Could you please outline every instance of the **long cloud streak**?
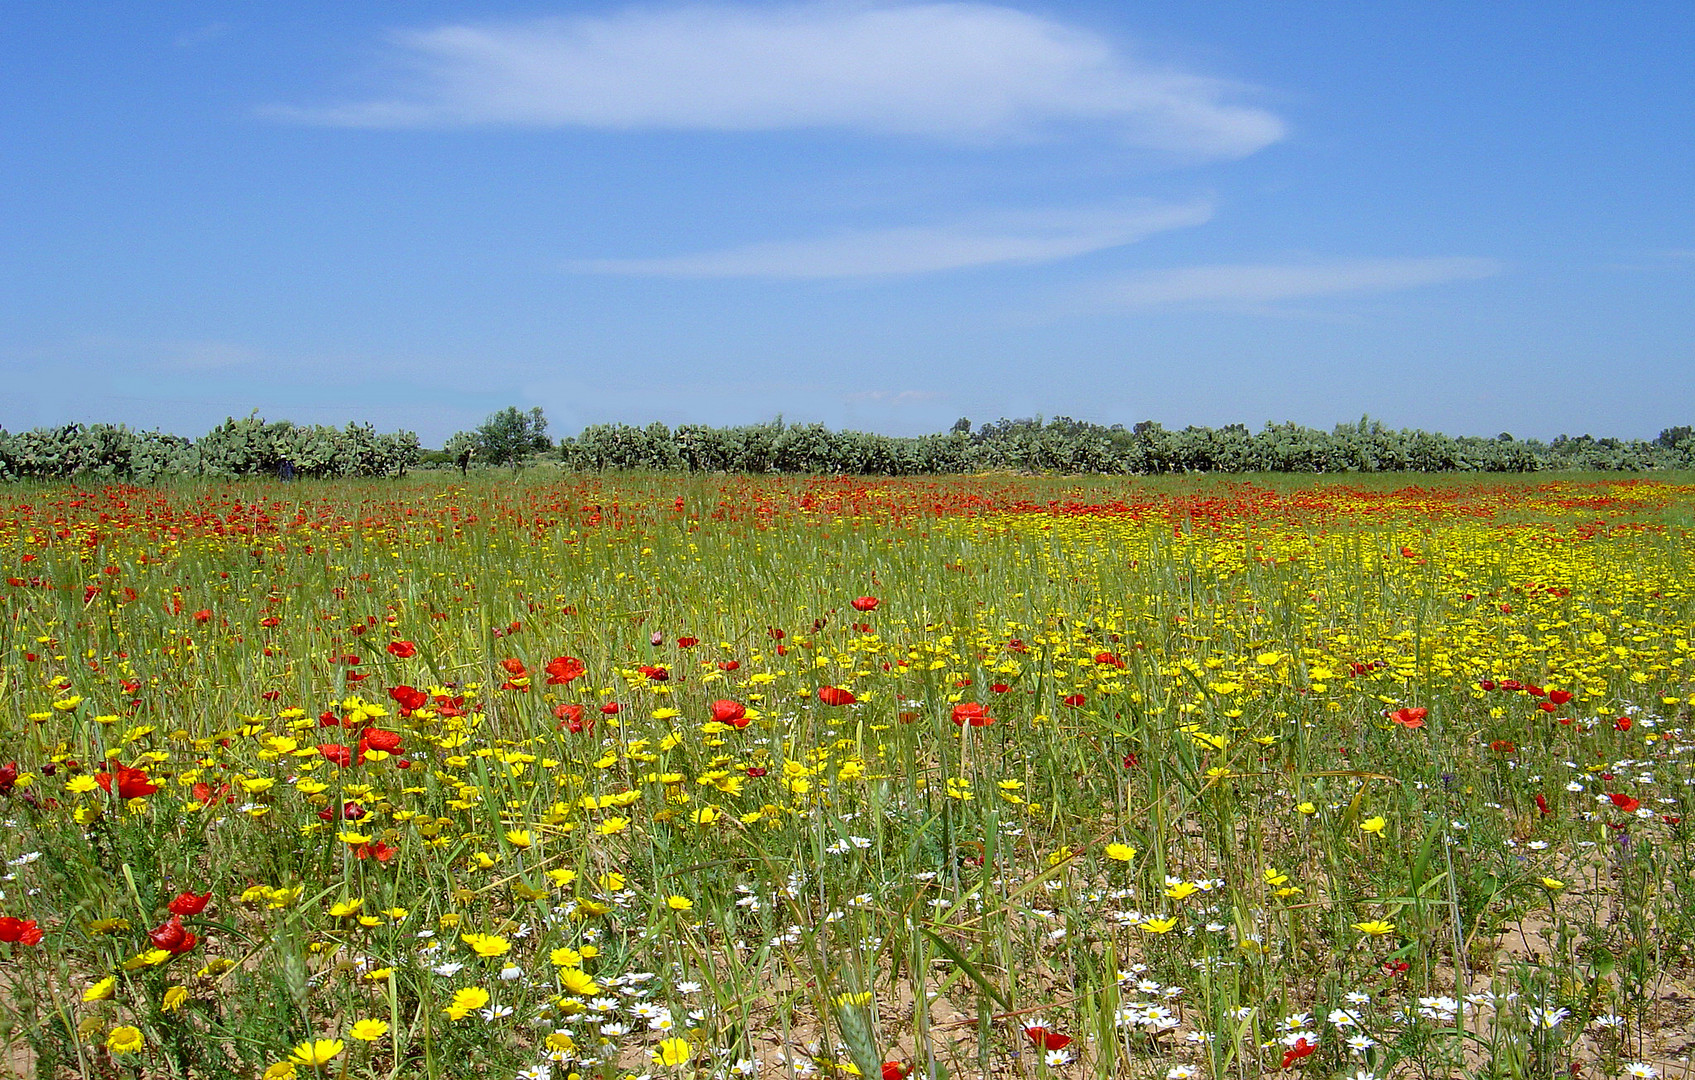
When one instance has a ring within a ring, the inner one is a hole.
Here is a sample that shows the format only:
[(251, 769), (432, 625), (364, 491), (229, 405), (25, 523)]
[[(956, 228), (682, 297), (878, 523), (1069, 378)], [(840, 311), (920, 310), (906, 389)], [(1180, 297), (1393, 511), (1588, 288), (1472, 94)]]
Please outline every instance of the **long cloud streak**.
[(745, 131), (824, 128), (982, 144), (1080, 130), (1105, 132), (1132, 146), (1201, 158), (1240, 158), (1284, 137), (1284, 123), (1269, 111), (1236, 102), (1242, 88), (1225, 81), (1150, 64), (1125, 53), (1100, 34), (988, 2), (639, 7), (608, 15), (447, 26), (392, 34), (393, 58), (405, 74), (386, 95), (322, 108), (276, 107), (269, 114), (301, 122), (356, 127), (434, 127), (472, 125)]
[(1046, 211), (1001, 215), (989, 220), (939, 226), (918, 226), (861, 231), (814, 239), (768, 242), (706, 252), (660, 258), (581, 260), (565, 264), (575, 272), (657, 277), (805, 279), (885, 277), (998, 265), (1045, 263), (1132, 243), (1157, 232), (1202, 224), (1211, 217), (1211, 207), (1203, 203), (1175, 204), (1141, 204), (1126, 208)]

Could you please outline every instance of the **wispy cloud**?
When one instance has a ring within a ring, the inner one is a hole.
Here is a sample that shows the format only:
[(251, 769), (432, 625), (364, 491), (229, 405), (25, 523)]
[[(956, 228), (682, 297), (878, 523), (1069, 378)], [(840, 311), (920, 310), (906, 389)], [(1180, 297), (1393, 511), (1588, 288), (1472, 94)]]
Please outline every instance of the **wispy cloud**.
[(987, 3), (869, 3), (759, 5), (706, 4), (632, 8), (609, 15), (458, 24), (391, 34), (392, 59), (401, 75), (386, 92), (371, 99), (318, 108), (272, 107), (269, 114), (302, 122), (359, 127), (430, 127), (468, 125), (741, 131), (829, 128), (970, 142), (1021, 140), (1069, 129), (1103, 130), (1136, 147), (1201, 157), (1242, 157), (1282, 138), (1286, 127), (1274, 113), (1239, 101), (1245, 88), (1228, 81), (1148, 63), (1096, 33), (1027, 12)]
[(1233, 264), (1197, 266), (1145, 272), (1099, 286), (1095, 297), (1106, 304), (1137, 307), (1172, 305), (1264, 304), (1284, 300), (1326, 297), (1354, 293), (1385, 292), (1489, 277), (1501, 273), (1502, 265), (1494, 259), (1470, 257), (1345, 259), (1285, 264)]
[(881, 390), (859, 391), (846, 394), (842, 400), (851, 404), (882, 404), (896, 406), (926, 403), (942, 399), (945, 395), (935, 391), (909, 389), (905, 390)]
[(220, 39), (229, 33), (233, 26), (229, 22), (220, 20), (207, 23), (179, 34), (173, 42), (176, 47), (182, 49), (190, 49)]
[(1213, 215), (1206, 203), (1170, 204), (1138, 203), (1122, 207), (1004, 213), (972, 221), (847, 232), (822, 238), (765, 242), (699, 253), (656, 258), (575, 260), (565, 266), (575, 272), (657, 277), (807, 279), (858, 278), (909, 275), (996, 265), (1046, 263), (1135, 242), (1157, 232), (1202, 224)]

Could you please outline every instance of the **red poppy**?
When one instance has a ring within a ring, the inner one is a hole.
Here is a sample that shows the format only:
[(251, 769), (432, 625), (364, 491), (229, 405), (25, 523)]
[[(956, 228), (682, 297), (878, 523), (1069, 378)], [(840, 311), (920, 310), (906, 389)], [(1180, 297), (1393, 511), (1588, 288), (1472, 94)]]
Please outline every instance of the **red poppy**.
[(1550, 714), (1556, 712), (1559, 707), (1552, 702), (1545, 700), (1537, 703), (1537, 709)]
[(719, 699), (712, 702), (710, 707), (713, 720), (737, 728), (743, 728), (747, 726), (749, 721), (746, 715), (746, 707), (739, 702), (729, 699)]
[(881, 1067), (881, 1080), (904, 1080), (912, 1071), (912, 1067), (902, 1063), (890, 1061), (884, 1061)]
[(1505, 754), (1511, 754), (1516, 752), (1516, 746), (1512, 741), (1504, 740), (1496, 740), (1489, 743), (1489, 748), (1495, 752)]
[(683, 636), (676, 639), (676, 644), (681, 648), (692, 648), (699, 645), (699, 639), (692, 636)]
[(1283, 1057), (1281, 1067), (1286, 1069), (1291, 1067), (1295, 1061), (1310, 1055), (1316, 1050), (1316, 1044), (1310, 1042), (1304, 1037), (1299, 1039), (1287, 1049)]
[(599, 711), (605, 715), (618, 715), (621, 710), (620, 704), (616, 702), (607, 702), (600, 707)]
[(0, 766), (0, 795), (11, 795), (20, 774), (18, 765), (15, 760), (4, 766)]
[(352, 753), (349, 747), (342, 744), (332, 743), (319, 744), (316, 748), (325, 759), (340, 767), (349, 767), (352, 763)]
[(1078, 708), (1086, 703), (1086, 696), (1082, 694), (1071, 694), (1061, 699), (1062, 703), (1068, 707), (1074, 708)]
[(415, 644), (410, 641), (397, 640), (390, 643), (386, 648), (389, 653), (399, 659), (408, 659), (413, 657), (418, 653)]
[(988, 715), (986, 706), (973, 702), (964, 702), (954, 706), (951, 715), (952, 722), (958, 726), (984, 727), (993, 723), (993, 718)]
[(198, 937), (184, 928), (179, 915), (172, 914), (166, 921), (147, 933), (155, 947), (177, 955), (185, 953), (193, 949), (198, 944)]
[(1072, 1037), (1051, 1031), (1041, 1026), (1031, 1026), (1024, 1029), (1026, 1035), (1037, 1048), (1045, 1050), (1061, 1050), (1072, 1042)]
[(212, 616), (212, 612), (208, 609), (202, 609), (195, 612), (193, 617), (196, 622), (203, 623), (208, 622)]
[(198, 782), (193, 785), (191, 792), (194, 800), (206, 806), (216, 805), (220, 802), (233, 803), (234, 797), (229, 784), (223, 784), (215, 789), (205, 782)]
[(364, 732), (361, 739), (361, 743), (366, 749), (395, 753), (402, 753), (402, 738), (398, 733), (378, 728), (371, 728)]
[(1617, 808), (1626, 813), (1633, 813), (1640, 808), (1640, 800), (1627, 794), (1617, 793), (1609, 793), (1608, 797)]
[[(145, 771), (118, 765), (115, 774), (117, 792), (120, 798), (127, 799), (139, 798), (155, 793), (158, 789), (150, 780)], [(114, 774), (105, 772), (100, 772), (95, 775), (96, 782), (105, 790), (109, 792), (113, 790)]]
[(404, 712), (409, 713), (425, 707), (429, 702), (429, 695), (423, 691), (414, 688), (408, 685), (402, 685), (389, 689), (388, 694), (401, 708)]
[(570, 733), (579, 734), (593, 729), (593, 720), (585, 721), (585, 709), (583, 705), (574, 703), (562, 703), (554, 708), (553, 714), (561, 722), (556, 726), (561, 729), (568, 729)]
[(1095, 654), (1093, 659), (1096, 664), (1121, 668), (1125, 668), (1125, 661), (1120, 657), (1110, 652), (1102, 652)]
[(360, 844), (354, 850), (355, 857), (361, 860), (374, 858), (381, 863), (385, 863), (391, 860), (398, 850), (381, 841), (373, 843)]
[(1071, 1037), (1066, 1034), (1060, 1034), (1056, 1031), (1050, 1031), (1037, 1023), (1037, 1027), (1025, 1027), (1024, 1031), (1025, 1037), (1031, 1039), (1031, 1043), (1036, 1044), (1036, 1049), (1063, 1049), (1071, 1045)]
[(1615, 729), (1621, 731), (1629, 731), (1632, 726), (1632, 720), (1628, 717), (1620, 717), (1615, 720), (1614, 725)]
[(1547, 691), (1541, 687), (1534, 684), (1525, 684), (1522, 688), (1525, 693), (1531, 696), (1540, 698), (1547, 696)]
[(351, 821), (357, 821), (368, 815), (368, 811), (358, 801), (347, 800), (338, 805), (327, 806), (317, 812), (317, 816), (323, 821), (332, 821), (338, 818), (344, 818)]
[(728, 672), (733, 672), (739, 669), (740, 665), (738, 660), (731, 660), (718, 661), (717, 666), (721, 671)]
[(43, 939), (43, 933), (34, 920), (24, 920), (10, 916), (2, 916), (0, 920), (0, 942), (30, 945), (38, 945)]
[(844, 688), (836, 687), (822, 687), (816, 692), (820, 701), (828, 706), (839, 707), (853, 704), (858, 700), (852, 692)]
[(1562, 705), (1568, 703), (1574, 698), (1572, 692), (1561, 690), (1553, 690), (1548, 693), (1549, 700), (1556, 705)]
[(1398, 976), (1407, 972), (1410, 968), (1410, 963), (1404, 959), (1397, 961), (1385, 961), (1383, 965), (1384, 971), (1392, 977)]
[(1415, 730), (1425, 726), (1425, 718), (1428, 714), (1428, 709), (1423, 707), (1415, 708), (1401, 708), (1390, 713), (1389, 718), (1395, 723), (1406, 728)]
[(657, 682), (665, 682), (669, 680), (670, 676), (668, 669), (662, 666), (642, 665), (637, 670), (650, 681)]
[(1551, 813), (1551, 808), (1546, 797), (1542, 794), (1538, 793), (1535, 797), (1535, 802), (1540, 814), (1547, 815)]
[(200, 914), (206, 907), (212, 894), (209, 889), (206, 893), (197, 895), (190, 891), (183, 891), (169, 903), (168, 910), (173, 914), (181, 916), (191, 916)]
[(560, 656), (549, 661), (545, 666), (548, 685), (565, 685), (586, 673), (586, 667), (579, 659), (568, 656)]
[(991, 684), (990, 689), (993, 693), (1002, 694), (1009, 692), (1011, 688), (1008, 684), (998, 682)]
[(875, 610), (878, 606), (880, 602), (878, 598), (869, 596), (862, 596), (851, 601), (851, 606), (856, 610), (862, 612), (869, 612)]
[(746, 775), (751, 778), (760, 778), (765, 776), (769, 773), (765, 767), (750, 767), (745, 770)]
[(1481, 679), (1478, 684), (1480, 689), (1486, 691), (1492, 691), (1496, 689), (1496, 684), (1494, 680), (1490, 679)]
[(507, 658), (500, 661), (500, 666), (511, 675), (516, 676), (524, 676), (527, 672), (524, 664), (519, 660), (515, 658)]

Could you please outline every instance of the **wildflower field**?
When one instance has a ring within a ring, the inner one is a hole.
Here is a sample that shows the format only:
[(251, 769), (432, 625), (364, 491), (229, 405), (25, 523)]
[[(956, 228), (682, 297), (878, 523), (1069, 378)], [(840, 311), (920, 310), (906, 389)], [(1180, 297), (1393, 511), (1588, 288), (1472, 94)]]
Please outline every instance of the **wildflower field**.
[(0, 489), (0, 855), (0, 1075), (111, 1077), (878, 1077), (1685, 1076), (1695, 1039), (1695, 878), (1691, 842), (1695, 485), (1689, 477), (1231, 481), (577, 477), (531, 472), (519, 477)]

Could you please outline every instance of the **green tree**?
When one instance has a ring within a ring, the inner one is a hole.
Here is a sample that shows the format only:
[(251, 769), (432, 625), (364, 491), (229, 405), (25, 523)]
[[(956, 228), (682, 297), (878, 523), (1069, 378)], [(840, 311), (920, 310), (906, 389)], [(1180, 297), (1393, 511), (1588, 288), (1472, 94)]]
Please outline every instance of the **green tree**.
[(491, 415), (472, 433), (477, 457), (493, 465), (510, 464), (516, 472), (530, 454), (548, 451), (553, 445), (547, 434), (548, 423), (539, 405), (525, 413), (515, 406), (510, 406)]

